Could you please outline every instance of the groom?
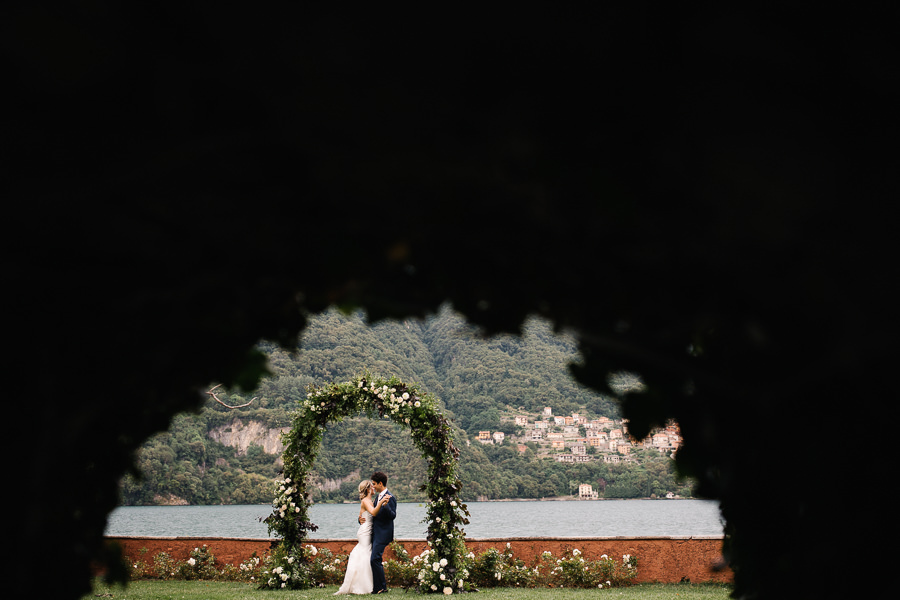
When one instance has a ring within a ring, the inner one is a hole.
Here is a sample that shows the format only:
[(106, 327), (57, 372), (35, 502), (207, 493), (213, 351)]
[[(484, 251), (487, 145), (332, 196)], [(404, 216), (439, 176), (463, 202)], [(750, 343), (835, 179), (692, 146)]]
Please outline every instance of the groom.
[(372, 533), (372, 542), (371, 565), (373, 577), (373, 593), (382, 593), (387, 592), (386, 580), (382, 560), (382, 556), (385, 549), (393, 539), (394, 527), (394, 520), (396, 516), (396, 500), (386, 489), (387, 477), (385, 473), (378, 471), (373, 474), (371, 478), (378, 496), (375, 502), (376, 506), (385, 494), (389, 499), (373, 518)]

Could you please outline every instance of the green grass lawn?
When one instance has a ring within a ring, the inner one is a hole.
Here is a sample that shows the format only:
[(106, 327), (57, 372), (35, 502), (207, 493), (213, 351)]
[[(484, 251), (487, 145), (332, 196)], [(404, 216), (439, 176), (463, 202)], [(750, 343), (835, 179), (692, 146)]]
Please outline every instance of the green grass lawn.
[[(299, 591), (260, 591), (250, 584), (240, 583), (195, 581), (134, 581), (125, 588), (97, 583), (92, 593), (84, 596), (82, 600), (105, 598), (114, 600), (334, 600), (333, 594), (337, 591), (337, 586)], [(731, 591), (731, 586), (723, 584), (642, 584), (629, 587), (606, 589), (542, 588), (532, 589), (508, 588), (488, 588), (467, 597), (476, 600), (593, 600), (605, 597), (621, 600), (727, 600)], [(412, 600), (424, 596), (394, 588), (387, 598)], [(434, 594), (426, 597), (441, 598), (442, 594)]]

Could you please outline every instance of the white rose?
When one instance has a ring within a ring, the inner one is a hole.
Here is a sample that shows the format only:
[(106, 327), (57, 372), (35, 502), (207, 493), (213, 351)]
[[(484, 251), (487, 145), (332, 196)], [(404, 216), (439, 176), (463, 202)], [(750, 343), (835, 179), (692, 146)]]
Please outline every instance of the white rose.
[(447, 559), (445, 558), (443, 558), (439, 561), (441, 566), (446, 566), (448, 563)]
[(445, 595), (449, 595), (453, 593), (452, 587), (446, 587), (442, 590)]

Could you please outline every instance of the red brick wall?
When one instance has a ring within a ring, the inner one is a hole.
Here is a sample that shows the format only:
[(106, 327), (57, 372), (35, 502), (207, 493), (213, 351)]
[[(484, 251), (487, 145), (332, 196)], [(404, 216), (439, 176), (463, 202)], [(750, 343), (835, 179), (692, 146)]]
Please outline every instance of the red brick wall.
[[(638, 583), (651, 582), (676, 583), (686, 579), (694, 583), (707, 582), (732, 582), (732, 572), (726, 568), (720, 568), (722, 538), (542, 538), (511, 538), (505, 539), (473, 538), (466, 541), (467, 548), (477, 555), (492, 547), (503, 550), (508, 542), (515, 556), (530, 564), (544, 551), (549, 551), (558, 556), (568, 549), (578, 548), (588, 559), (596, 559), (605, 554), (618, 560), (626, 553), (638, 558)], [(113, 537), (106, 540), (119, 543), (130, 560), (142, 560), (149, 562), (156, 553), (165, 552), (180, 560), (187, 560), (192, 549), (206, 544), (219, 563), (238, 564), (256, 552), (257, 556), (264, 556), (274, 540), (264, 539), (162, 537)], [(311, 539), (307, 542), (320, 548), (327, 548), (337, 554), (349, 554), (356, 543), (356, 539)], [(419, 554), (426, 546), (424, 540), (398, 540), (411, 555)], [(393, 553), (388, 549), (384, 560), (394, 558)]]

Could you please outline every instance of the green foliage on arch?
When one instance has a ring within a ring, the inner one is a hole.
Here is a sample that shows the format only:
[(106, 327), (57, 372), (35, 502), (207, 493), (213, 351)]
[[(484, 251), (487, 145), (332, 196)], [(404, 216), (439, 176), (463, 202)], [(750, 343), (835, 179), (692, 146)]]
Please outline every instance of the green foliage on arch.
[(281, 539), (273, 554), (268, 576), (259, 583), (262, 588), (305, 589), (316, 585), (309, 568), (309, 548), (302, 547), (307, 534), (318, 529), (307, 517), (311, 503), (306, 484), (328, 424), (362, 413), (372, 418), (388, 418), (410, 429), (411, 438), (428, 462), (428, 478), (421, 488), (429, 497), (426, 512), (429, 563), (438, 566), (420, 571), (418, 590), (422, 592), (460, 593), (466, 586), (464, 526), (468, 521), (469, 512), (459, 496), (461, 482), (456, 474), (459, 452), (454, 444), (450, 422), (439, 412), (436, 398), (394, 377), (388, 378), (372, 375), (367, 371), (348, 382), (309, 387), (307, 396), (295, 414), (291, 430), (284, 434), (284, 477), (276, 482), (276, 493), (272, 513), (266, 520), (270, 534)]

